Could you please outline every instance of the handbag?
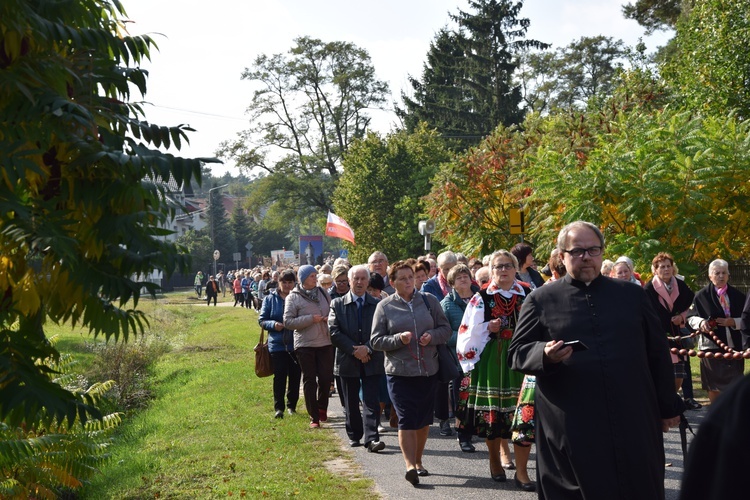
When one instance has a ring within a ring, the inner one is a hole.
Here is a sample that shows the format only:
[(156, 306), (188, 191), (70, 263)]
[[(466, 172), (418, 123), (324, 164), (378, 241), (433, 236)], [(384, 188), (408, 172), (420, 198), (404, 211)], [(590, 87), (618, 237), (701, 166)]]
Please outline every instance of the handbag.
[(259, 377), (267, 377), (273, 375), (273, 365), (269, 350), (267, 341), (264, 341), (264, 329), (261, 328), (259, 343), (254, 347), (255, 355), (255, 374)]
[(438, 372), (438, 378), (439, 382), (446, 383), (453, 381), (460, 375), (454, 359), (449, 350), (447, 344), (438, 344), (436, 348), (438, 356), (438, 361), (439, 365)]
[[(456, 379), (459, 375), (458, 367), (446, 344), (438, 344), (436, 347), (439, 365), (437, 374), (439, 382), (444, 383), (448, 383)], [(423, 293), (422, 298), (430, 314), (432, 314), (432, 310), (426, 297)]]

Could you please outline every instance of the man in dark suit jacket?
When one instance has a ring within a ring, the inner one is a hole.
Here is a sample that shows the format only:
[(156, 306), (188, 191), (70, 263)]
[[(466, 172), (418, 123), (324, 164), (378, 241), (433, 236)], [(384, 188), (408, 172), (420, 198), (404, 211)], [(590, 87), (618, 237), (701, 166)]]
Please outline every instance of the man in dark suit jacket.
[[(386, 446), (380, 439), (378, 429), (380, 405), (379, 400), (380, 379), (384, 374), (384, 353), (370, 348), (370, 334), (372, 327), (372, 321), (378, 301), (366, 292), (370, 275), (366, 265), (358, 265), (349, 270), (350, 291), (332, 301), (328, 320), (332, 343), (336, 348), (334, 374), (340, 377), (346, 417), (346, 430), (352, 447), (360, 446), (362, 437), (369, 452), (378, 452)], [(360, 386), (362, 388), (364, 416), (360, 410), (359, 401)]]

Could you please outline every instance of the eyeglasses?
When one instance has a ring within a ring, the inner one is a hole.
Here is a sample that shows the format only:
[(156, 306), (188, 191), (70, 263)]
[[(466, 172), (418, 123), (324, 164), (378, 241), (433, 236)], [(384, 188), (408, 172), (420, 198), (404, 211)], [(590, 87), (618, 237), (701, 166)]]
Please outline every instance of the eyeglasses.
[(515, 268), (514, 264), (510, 263), (506, 263), (508, 264), (502, 264), (494, 265), (493, 264), (492, 269), (503, 271), (501, 270), (508, 270), (513, 269)]
[(578, 247), (568, 250), (561, 250), (565, 253), (569, 253), (572, 257), (577, 258), (581, 258), (584, 254), (588, 253), (589, 257), (595, 257), (601, 255), (602, 251), (602, 246), (594, 246), (587, 248), (578, 248)]
[(348, 280), (337, 280), (334, 282), (338, 285), (343, 286), (343, 285), (348, 284)]

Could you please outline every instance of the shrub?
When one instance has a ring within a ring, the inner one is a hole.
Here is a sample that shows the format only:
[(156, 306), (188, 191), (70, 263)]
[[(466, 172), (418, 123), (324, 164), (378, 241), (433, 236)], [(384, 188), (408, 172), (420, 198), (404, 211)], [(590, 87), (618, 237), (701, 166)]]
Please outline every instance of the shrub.
[[(54, 419), (50, 419), (42, 409), (34, 421), (27, 421), (19, 426), (11, 426), (7, 420), (0, 422), (0, 498), (33, 498), (54, 499), (69, 495), (95, 474), (109, 457), (108, 449), (112, 442), (110, 431), (121, 423), (121, 413), (113, 413), (103, 416), (100, 420), (88, 419), (84, 424), (78, 417), (64, 424)], [(85, 389), (78, 388), (86, 380), (68, 372), (76, 362), (71, 355), (62, 354), (58, 360), (47, 359), (43, 362), (52, 372), (60, 375), (52, 381), (75, 394), (84, 394), (93, 402), (98, 404), (114, 385), (113, 381), (93, 384)]]
[(119, 410), (126, 411), (145, 407), (152, 396), (148, 381), (156, 361), (171, 348), (167, 341), (156, 335), (147, 334), (140, 336), (137, 340), (126, 343), (90, 343), (90, 348), (95, 351), (97, 355), (90, 369), (87, 373), (88, 378), (94, 380), (114, 380), (113, 388), (108, 395)]

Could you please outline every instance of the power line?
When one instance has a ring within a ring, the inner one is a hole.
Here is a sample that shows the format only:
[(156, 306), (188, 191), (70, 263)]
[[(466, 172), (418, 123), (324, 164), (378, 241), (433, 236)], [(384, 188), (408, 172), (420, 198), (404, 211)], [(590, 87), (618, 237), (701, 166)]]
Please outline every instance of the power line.
[(151, 103), (147, 103), (152, 107), (164, 109), (192, 114), (212, 117), (230, 120), (240, 121), (247, 122), (247, 119), (234, 117), (223, 115), (198, 111), (190, 110), (179, 108), (157, 105)]

